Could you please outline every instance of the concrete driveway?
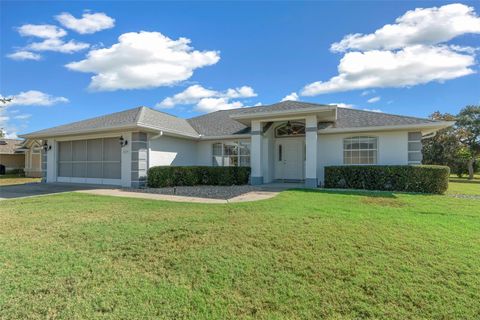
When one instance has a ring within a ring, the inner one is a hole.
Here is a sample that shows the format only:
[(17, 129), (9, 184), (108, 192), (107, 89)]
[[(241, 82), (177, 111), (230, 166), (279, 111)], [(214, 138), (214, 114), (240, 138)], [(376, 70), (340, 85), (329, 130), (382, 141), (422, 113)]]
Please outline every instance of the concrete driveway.
[[(10, 185), (4, 186), (0, 186), (0, 200), (12, 199), (19, 198), (35, 196), (46, 195), (83, 190), (99, 189), (98, 185), (73, 184), (53, 183), (28, 183), (26, 184)], [(108, 189), (108, 186), (101, 186), (102, 189)]]

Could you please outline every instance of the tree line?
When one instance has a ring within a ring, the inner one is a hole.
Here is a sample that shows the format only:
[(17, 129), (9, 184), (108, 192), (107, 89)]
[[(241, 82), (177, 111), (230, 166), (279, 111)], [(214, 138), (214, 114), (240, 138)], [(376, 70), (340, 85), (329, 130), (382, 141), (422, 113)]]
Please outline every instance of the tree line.
[(468, 174), (470, 180), (474, 178), (474, 173), (480, 171), (480, 106), (471, 105), (464, 108), (456, 115), (445, 113), (435, 112), (429, 117), (434, 120), (449, 121), (455, 121), (455, 125), (451, 127), (438, 131), (436, 135), (423, 141), (423, 164), (433, 164), (446, 165), (450, 167), (452, 172), (456, 174), (460, 177), (465, 174)]

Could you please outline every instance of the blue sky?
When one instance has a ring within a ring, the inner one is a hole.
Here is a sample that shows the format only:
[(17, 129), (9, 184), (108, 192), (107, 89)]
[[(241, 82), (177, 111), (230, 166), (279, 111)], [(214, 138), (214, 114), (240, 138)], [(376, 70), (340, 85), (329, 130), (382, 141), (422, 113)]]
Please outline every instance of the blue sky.
[[(456, 114), (464, 105), (480, 103), (480, 80), (477, 56), (480, 45), (480, 2), (465, 2), (452, 6), (455, 2), (374, 1), (370, 2), (181, 2), (83, 2), (77, 1), (41, 2), (1, 1), (1, 20), (0, 95), (15, 98), (0, 114), (0, 124), (10, 136), (143, 105), (148, 106), (186, 118), (220, 109), (276, 103), (289, 95), (293, 99), (322, 103), (341, 103), (349, 107), (424, 117), (437, 110)], [(347, 36), (356, 33), (364, 34), (356, 37)], [(393, 24), (393, 28), (383, 28), (388, 24)]]

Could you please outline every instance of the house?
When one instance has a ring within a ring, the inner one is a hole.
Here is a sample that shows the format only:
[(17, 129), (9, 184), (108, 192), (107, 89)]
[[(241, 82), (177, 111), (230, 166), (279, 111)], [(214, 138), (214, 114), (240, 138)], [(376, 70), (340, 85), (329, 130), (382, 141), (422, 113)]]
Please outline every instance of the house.
[(323, 183), (325, 165), (358, 165), (369, 164), (396, 165), (419, 164), (422, 159), (421, 151), (423, 138), (434, 135), (437, 130), (450, 126), (452, 122), (439, 121), (338, 107), (334, 105), (325, 105), (293, 101), (284, 101), (273, 105), (218, 111), (188, 119), (183, 119), (145, 107), (140, 107), (91, 119), (51, 128), (23, 135), (27, 139), (42, 140), (42, 166), (46, 182), (66, 182), (104, 184), (138, 187), (144, 185), (148, 168), (155, 166), (251, 166), (251, 184), (257, 185), (274, 181), (303, 181), (307, 187), (315, 187)]
[(0, 138), (0, 165), (5, 167), (6, 172), (14, 170), (23, 169), (25, 162), (25, 156), (23, 152), (19, 150), (23, 141), (15, 139), (8, 139)]
[(42, 176), (41, 159), (41, 155), (42, 149), (41, 141), (33, 139), (28, 139), (23, 141), (22, 145), (19, 149), (19, 151), (23, 151), (25, 155), (24, 171), (26, 177), (38, 178)]

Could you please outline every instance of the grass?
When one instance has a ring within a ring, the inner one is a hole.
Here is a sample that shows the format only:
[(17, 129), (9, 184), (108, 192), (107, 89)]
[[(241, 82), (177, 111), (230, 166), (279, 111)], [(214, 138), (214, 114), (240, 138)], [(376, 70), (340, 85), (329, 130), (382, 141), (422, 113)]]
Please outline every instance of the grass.
[(480, 312), (480, 200), (444, 196), (385, 193), (321, 192), (299, 190), (283, 192), (274, 199), (257, 202), (222, 205), (191, 204), (98, 196), (75, 193), (5, 201), (0, 205), (0, 318), (9, 319), (130, 319), (139, 318), (162, 319), (225, 319), (234, 318), (287, 319), (320, 318), (345, 319), (371, 318), (384, 319), (479, 319)]
[(36, 182), (40, 182), (42, 178), (27, 178), (21, 175), (12, 174), (9, 174), (5, 175), (0, 175), (0, 186), (14, 185), (19, 184), (31, 183)]
[(450, 175), (449, 188), (446, 194), (459, 194), (476, 195), (480, 195), (480, 174), (476, 174), (473, 180), (468, 180), (467, 175), (460, 178), (455, 175)]

